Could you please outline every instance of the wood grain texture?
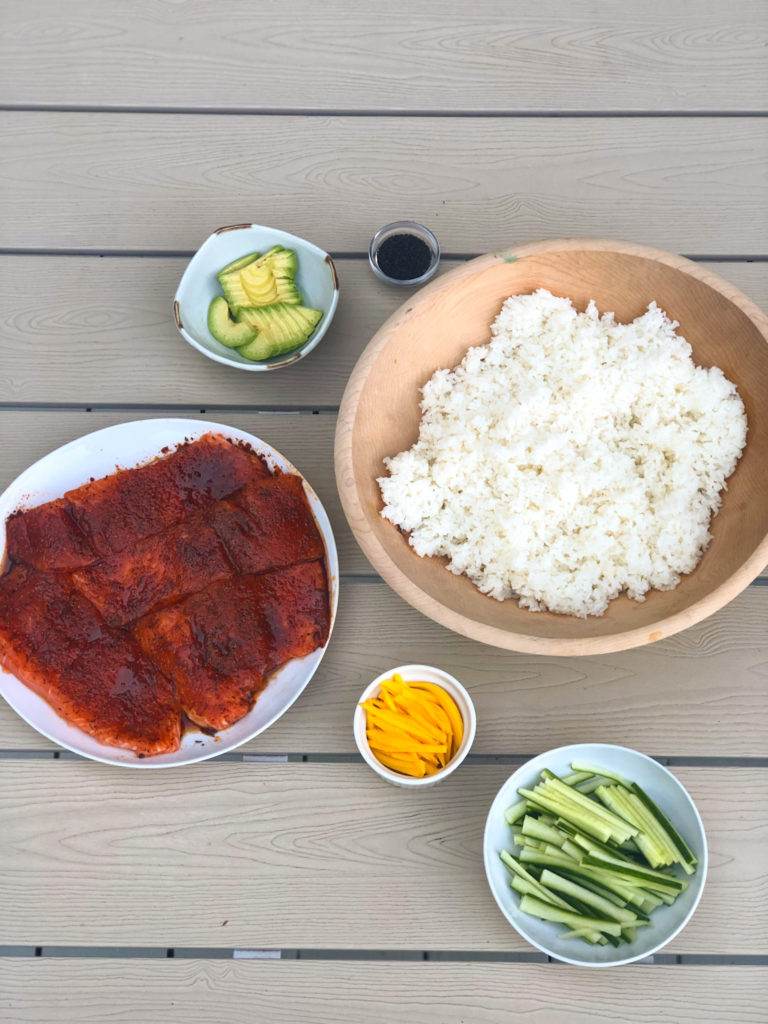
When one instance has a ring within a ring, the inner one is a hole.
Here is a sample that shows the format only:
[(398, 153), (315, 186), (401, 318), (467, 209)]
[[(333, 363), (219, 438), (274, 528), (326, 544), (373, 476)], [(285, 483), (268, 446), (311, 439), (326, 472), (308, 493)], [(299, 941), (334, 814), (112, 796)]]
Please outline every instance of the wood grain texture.
[(416, 7), (404, 0), (388, 3), (385, 24), (378, 5), (329, 0), (320, 7), (308, 0), (298, 0), (288, 7), (227, 0), (212, 6), (203, 2), (121, 4), (119, 0), (75, 0), (64, 10), (53, 0), (10, 0), (5, 5), (0, 43), (0, 95), (3, 103), (72, 104), (213, 108), (413, 110), (707, 110), (765, 108), (767, 73), (765, 60), (766, 26), (761, 5), (753, 0), (737, 0), (729, 5), (658, 0), (620, 10), (610, 2), (527, 0), (510, 8), (492, 0), (479, 0), (470, 5), (427, 0)]
[[(441, 1024), (501, 1024), (512, 1019), (530, 1024), (604, 1024), (620, 1020), (626, 1024), (645, 1024), (649, 1013), (658, 1013), (680, 1024), (707, 1024), (727, 1020), (732, 1024), (759, 1024), (766, 985), (758, 967), (619, 968), (603, 975), (598, 989), (590, 973), (561, 965), (324, 963), (299, 962), (143, 961), (10, 961), (4, 965), (3, 977), (12, 1007), (20, 1009), (19, 1024), (100, 1024), (107, 1012), (114, 1023), (156, 1024), (159, 1015), (170, 1024), (186, 1024), (190, 1019), (226, 1020), (231, 1024), (251, 1024), (252, 1020), (291, 1024), (300, 1019), (308, 1024), (384, 1024), (417, 1019), (426, 1012)], [(646, 993), (638, 1010), (633, 1005), (639, 991)]]
[[(315, 408), (338, 405), (351, 369), (368, 340), (404, 299), (403, 293), (376, 281), (366, 262), (343, 260), (336, 265), (341, 284), (340, 302), (331, 327), (316, 350), (294, 366), (269, 374), (248, 373), (215, 363), (190, 347), (177, 331), (172, 314), (172, 299), (188, 258), (118, 258), (0, 256), (0, 401), (65, 403), (83, 405), (131, 403), (190, 406), (197, 410), (211, 406), (271, 406)], [(29, 290), (31, 280), (38, 282), (39, 292)]]
[[(414, 293), (384, 285), (374, 277), (365, 260), (344, 260), (336, 263), (341, 283), (340, 304), (332, 325), (316, 352), (286, 371), (265, 376), (240, 372), (207, 360), (183, 341), (172, 320), (171, 300), (188, 258), (182, 257), (155, 258), (0, 255), (0, 401), (81, 404), (84, 408), (104, 404), (133, 403), (189, 406), (197, 410), (210, 405), (330, 407), (338, 404), (354, 364), (379, 326)], [(768, 312), (768, 262), (708, 262), (701, 266), (728, 279)], [(3, 460), (22, 468), (28, 463), (17, 429), (13, 446), (4, 446)], [(443, 260), (440, 274), (459, 266), (459, 261)]]
[[(703, 254), (743, 255), (763, 252), (768, 231), (768, 191), (765, 187), (768, 129), (761, 118), (484, 118), (239, 116), (5, 112), (0, 117), (4, 145), (0, 159), (0, 246), (17, 248), (193, 250), (218, 226), (245, 222), (270, 223), (315, 242), (328, 251), (363, 251), (379, 225), (407, 216), (433, 228), (445, 252), (487, 251), (527, 239), (582, 236), (630, 239), (669, 250)], [(727, 209), (728, 217), (710, 214)]]
[(438, 1024), (588, 1024), (642, 1024), (663, 1019), (680, 1024), (763, 1024), (768, 987), (764, 967), (634, 965), (600, 972), (598, 985), (593, 972), (558, 964), (532, 965), (509, 963), (374, 963), (356, 962), (176, 960), (71, 960), (18, 958), (0, 962), (0, 1006), (7, 1007), (15, 1024), (154, 1024), (225, 1021), (229, 1024), (361, 1024), (396, 1024), (428, 1018)]
[[(364, 765), (213, 763), (166, 772), (122, 772), (94, 763), (71, 761), (7, 761), (2, 763), (2, 854), (0, 943), (275, 948), (453, 949), (524, 950), (529, 947), (506, 922), (493, 901), (482, 866), (482, 837), (487, 808), (512, 767), (466, 765), (439, 786), (414, 793), (386, 785)], [(710, 847), (710, 869), (702, 901), (691, 921), (666, 952), (768, 953), (764, 918), (768, 865), (768, 792), (764, 769), (676, 768), (676, 773), (700, 808)]]
[[(531, 754), (574, 742), (607, 742), (625, 745), (658, 756), (768, 757), (768, 736), (764, 725), (768, 716), (768, 587), (751, 587), (718, 614), (679, 635), (644, 648), (598, 657), (560, 658), (510, 653), (463, 638), (417, 614), (382, 583), (346, 581), (342, 586), (334, 637), (314, 679), (290, 711), (261, 736), (239, 749), (248, 753), (355, 753), (351, 716), (361, 692), (375, 676), (399, 664), (424, 663), (442, 667), (467, 686), (475, 703), (478, 725), (473, 754)], [(0, 749), (55, 749), (0, 701)]]

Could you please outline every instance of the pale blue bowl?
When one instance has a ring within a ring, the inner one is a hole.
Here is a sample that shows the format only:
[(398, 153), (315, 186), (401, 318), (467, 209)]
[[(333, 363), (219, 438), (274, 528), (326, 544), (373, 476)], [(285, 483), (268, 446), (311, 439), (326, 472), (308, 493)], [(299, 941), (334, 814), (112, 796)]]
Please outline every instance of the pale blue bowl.
[[(278, 369), (298, 362), (318, 345), (331, 323), (338, 303), (339, 287), (336, 271), (330, 255), (312, 243), (286, 232), (264, 226), (243, 224), (219, 228), (200, 247), (186, 268), (174, 297), (173, 308), (175, 323), (185, 340), (204, 355), (218, 362), (246, 371), (261, 371)], [(208, 307), (215, 296), (222, 294), (216, 275), (227, 264), (251, 252), (263, 252), (278, 244), (295, 251), (298, 258), (296, 283), (306, 306), (324, 311), (323, 316), (307, 341), (298, 348), (264, 361), (255, 361), (244, 358), (238, 352), (219, 343), (210, 333), (207, 326)]]

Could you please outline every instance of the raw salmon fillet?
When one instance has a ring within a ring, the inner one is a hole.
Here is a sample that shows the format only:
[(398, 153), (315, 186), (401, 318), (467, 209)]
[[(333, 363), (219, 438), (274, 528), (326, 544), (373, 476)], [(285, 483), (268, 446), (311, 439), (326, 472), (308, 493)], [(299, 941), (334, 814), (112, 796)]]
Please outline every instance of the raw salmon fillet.
[(72, 574), (74, 585), (98, 608), (107, 623), (114, 626), (125, 625), (159, 607), (233, 574), (233, 569), (222, 545), (212, 527), (198, 516), (167, 529), (163, 533), (143, 539), (129, 549)]
[(211, 520), (231, 559), (239, 571), (246, 574), (259, 573), (318, 558), (324, 554), (323, 542), (316, 525), (304, 491), (302, 478), (292, 474), (282, 474), (251, 482), (230, 499), (216, 504), (211, 511)]
[(62, 716), (104, 744), (130, 749), (141, 757), (176, 751), (179, 747), (181, 735), (181, 716), (177, 688), (153, 663), (130, 637), (111, 631), (107, 636), (86, 646), (62, 677), (54, 695), (42, 694)]
[(178, 685), (182, 708), (189, 717), (200, 725), (218, 730), (228, 727), (249, 711), (259, 690), (263, 688), (265, 673), (272, 657), (272, 638), (259, 604), (259, 592), (250, 577), (242, 577), (217, 584), (141, 621), (136, 628), (136, 636), (143, 649)]
[(66, 577), (44, 573), (18, 565), (0, 580), (0, 663), (47, 701), (62, 718), (107, 745), (128, 748), (143, 757), (177, 750), (180, 742), (180, 708), (176, 688), (143, 653), (128, 634), (108, 628), (90, 603), (72, 589)]
[(239, 489), (256, 475), (268, 477), (268, 469), (260, 458), (219, 436), (209, 434), (179, 448), (172, 454), (135, 469), (121, 471), (68, 492), (64, 497), (72, 518), (90, 540), (98, 557), (107, 557), (129, 548), (144, 537), (156, 534)]
[(322, 561), (313, 561), (255, 577), (255, 581), (259, 591), (258, 603), (267, 621), (273, 640), (271, 670), (294, 658), (304, 657), (327, 642), (330, 626), (329, 593), (325, 569)]
[(21, 562), (42, 570), (62, 570), (73, 569), (91, 563), (95, 557), (91, 544), (68, 513), (68, 507), (62, 498), (16, 514), (7, 521), (7, 553), (12, 562)]
[(26, 682), (29, 674), (36, 672), (44, 675), (46, 670), (67, 667), (74, 662), (83, 647), (104, 635), (104, 624), (94, 607), (84, 598), (72, 590), (66, 575), (40, 572), (26, 566), (18, 565), (0, 579), (0, 661), (7, 670)]

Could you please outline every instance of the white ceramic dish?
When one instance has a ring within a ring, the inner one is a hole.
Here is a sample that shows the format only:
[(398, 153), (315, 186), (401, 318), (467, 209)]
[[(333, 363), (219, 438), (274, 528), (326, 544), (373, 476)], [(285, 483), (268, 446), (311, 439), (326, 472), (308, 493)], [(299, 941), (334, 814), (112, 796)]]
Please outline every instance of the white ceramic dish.
[[(104, 477), (119, 468), (131, 468), (159, 454), (162, 448), (212, 432), (250, 443), (255, 451), (264, 456), (271, 468), (302, 474), (278, 452), (251, 434), (225, 425), (190, 419), (154, 419), (120, 424), (83, 436), (49, 454), (23, 472), (0, 497), (0, 551), (5, 552), (5, 520), (18, 507), (32, 507), (52, 499), (92, 478)], [(236, 724), (212, 737), (195, 731), (184, 734), (179, 751), (141, 759), (131, 752), (106, 746), (61, 719), (48, 704), (14, 676), (0, 669), (0, 694), (33, 728), (54, 742), (81, 755), (110, 764), (143, 769), (177, 766), (205, 760), (233, 749), (260, 734), (289, 709), (313, 677), (328, 645), (301, 659), (294, 659), (276, 672), (250, 712)], [(328, 517), (312, 487), (304, 480), (305, 491), (325, 544), (330, 591), (330, 626), (332, 631), (338, 600), (339, 573), (336, 547)]]
[[(678, 934), (692, 916), (702, 894), (707, 872), (707, 843), (700, 816), (690, 796), (674, 775), (652, 758), (631, 749), (607, 744), (576, 744), (555, 749), (542, 754), (523, 765), (505, 782), (491, 805), (484, 832), (484, 854), (485, 870), (492, 893), (503, 914), (522, 937), (547, 955), (570, 964), (593, 967), (619, 966), (648, 957), (659, 950)], [(505, 821), (503, 811), (518, 799), (517, 789), (535, 785), (542, 769), (547, 768), (557, 774), (566, 774), (575, 758), (616, 772), (629, 780), (637, 782), (674, 824), (698, 859), (696, 872), (688, 877), (678, 868), (674, 872), (688, 881), (688, 887), (671, 906), (662, 906), (652, 912), (650, 926), (637, 929), (637, 939), (630, 944), (619, 946), (591, 946), (580, 940), (565, 940), (558, 937), (567, 930), (564, 926), (544, 921), (522, 913), (519, 908), (519, 894), (509, 886), (510, 876), (500, 859), (499, 852), (503, 849), (511, 850), (510, 828)]]
[[(443, 670), (425, 665), (411, 664), (396, 667), (378, 676), (363, 692), (356, 707), (353, 722), (354, 738), (360, 752), (367, 764), (385, 781), (403, 788), (426, 788), (437, 784), (452, 774), (467, 756), (474, 740), (476, 728), (476, 713), (470, 695), (460, 682)], [(364, 701), (379, 694), (382, 682), (392, 677), (394, 673), (399, 673), (405, 681), (422, 680), (438, 684), (455, 700), (462, 717), (464, 730), (461, 744), (456, 754), (443, 770), (434, 775), (421, 778), (414, 778), (400, 774), (382, 765), (372, 752), (366, 736), (366, 711), (359, 705)]]
[[(284, 231), (253, 224), (242, 224), (219, 228), (200, 247), (186, 268), (174, 297), (173, 308), (176, 325), (187, 342), (206, 356), (220, 363), (248, 371), (268, 371), (291, 365), (304, 357), (318, 345), (331, 323), (338, 303), (339, 287), (336, 271), (330, 255), (310, 242)], [(306, 306), (323, 311), (323, 316), (309, 339), (297, 349), (264, 361), (249, 360), (215, 340), (207, 328), (208, 307), (215, 296), (222, 294), (216, 275), (227, 264), (254, 251), (264, 253), (275, 244), (295, 250), (298, 258), (296, 283)]]

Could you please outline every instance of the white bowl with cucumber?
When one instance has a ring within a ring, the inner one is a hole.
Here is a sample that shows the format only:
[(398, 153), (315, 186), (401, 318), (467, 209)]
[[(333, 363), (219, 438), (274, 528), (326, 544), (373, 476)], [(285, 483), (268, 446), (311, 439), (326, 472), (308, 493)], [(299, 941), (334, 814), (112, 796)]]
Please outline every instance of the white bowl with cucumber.
[(554, 749), (527, 762), (505, 782), (491, 805), (484, 834), (484, 862), (489, 885), (500, 910), (523, 938), (551, 957), (575, 965), (596, 967), (624, 965), (654, 954), (678, 934), (692, 916), (702, 894), (707, 870), (707, 844), (701, 819), (691, 797), (674, 775), (654, 759), (631, 749), (605, 744), (580, 744)]
[(220, 228), (205, 241), (186, 268), (174, 298), (173, 308), (176, 325), (187, 342), (212, 360), (248, 371), (272, 371), (299, 361), (317, 346), (331, 323), (338, 302), (339, 284), (331, 255), (300, 237), (273, 228), (250, 224)]

